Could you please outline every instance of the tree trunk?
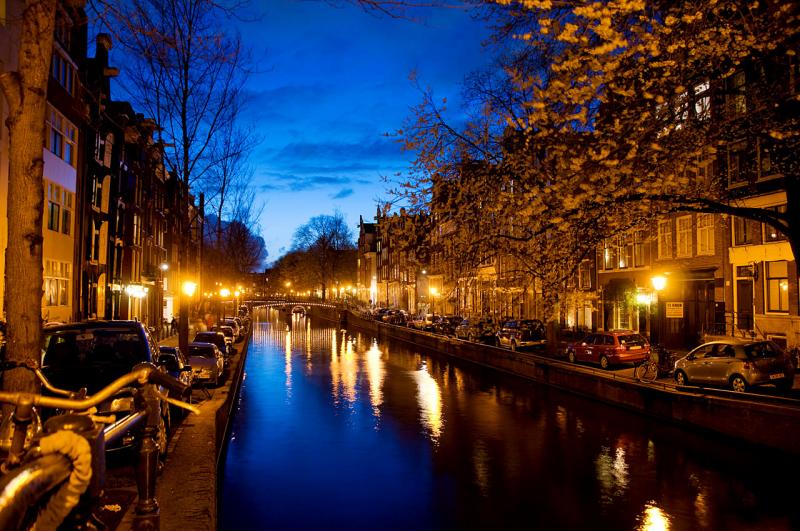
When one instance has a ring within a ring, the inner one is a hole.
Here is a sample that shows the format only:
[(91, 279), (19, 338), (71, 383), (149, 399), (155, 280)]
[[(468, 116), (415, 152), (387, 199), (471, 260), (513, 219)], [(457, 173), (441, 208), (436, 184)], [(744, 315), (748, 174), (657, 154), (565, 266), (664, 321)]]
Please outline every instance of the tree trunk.
[[(9, 107), (8, 125), (10, 141), (8, 197), (8, 240), (5, 290), (8, 331), (6, 359), (16, 361), (32, 358), (38, 360), (40, 351), (43, 272), (42, 267), (42, 221), (44, 196), (43, 175), (43, 151), (47, 102), (46, 98), (52, 52), (56, 0), (29, 0), (24, 9), (21, 29), (18, 72), (5, 72), (0, 77), (4, 95)], [(7, 390), (36, 390), (34, 376), (28, 371), (17, 370), (6, 373), (3, 379), (3, 387)]]

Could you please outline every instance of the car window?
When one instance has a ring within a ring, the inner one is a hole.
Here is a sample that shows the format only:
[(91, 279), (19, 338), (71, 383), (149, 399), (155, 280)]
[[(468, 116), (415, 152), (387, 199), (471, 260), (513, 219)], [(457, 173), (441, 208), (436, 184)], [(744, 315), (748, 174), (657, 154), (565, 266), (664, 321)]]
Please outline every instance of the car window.
[(583, 338), (582, 343), (584, 343), (588, 345), (592, 345), (594, 343), (595, 335), (593, 334), (589, 334)]
[(709, 344), (707, 345), (703, 345), (694, 350), (692, 353), (696, 358), (704, 358), (710, 355), (713, 348), (717, 345), (713, 344)]
[(133, 366), (143, 361), (149, 361), (147, 345), (136, 329), (112, 328), (78, 328), (78, 329), (43, 331), (43, 349), (42, 366), (47, 376), (55, 386), (75, 390), (81, 387), (86, 387), (93, 392), (130, 371)]
[(629, 334), (618, 336), (618, 340), (621, 345), (634, 346), (644, 346), (647, 342), (643, 336), (639, 334)]
[(750, 357), (763, 358), (772, 358), (777, 357), (782, 353), (772, 342), (760, 342), (744, 346), (745, 353)]
[(610, 335), (604, 335), (603, 337), (602, 335), (604, 345), (614, 345), (614, 337)]
[(189, 356), (192, 356), (208, 358), (214, 358), (214, 353), (213, 349), (205, 347), (195, 346), (189, 346), (188, 348)]

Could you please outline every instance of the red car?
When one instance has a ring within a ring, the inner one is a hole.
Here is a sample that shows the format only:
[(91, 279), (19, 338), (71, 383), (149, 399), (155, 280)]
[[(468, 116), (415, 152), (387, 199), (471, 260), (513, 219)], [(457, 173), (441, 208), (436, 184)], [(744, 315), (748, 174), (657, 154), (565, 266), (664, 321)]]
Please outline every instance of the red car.
[(566, 351), (568, 359), (572, 363), (583, 361), (598, 363), (603, 369), (607, 369), (610, 365), (641, 362), (649, 357), (650, 349), (649, 343), (645, 337), (632, 330), (613, 330), (611, 331), (601, 331), (589, 334), (582, 341), (569, 344)]

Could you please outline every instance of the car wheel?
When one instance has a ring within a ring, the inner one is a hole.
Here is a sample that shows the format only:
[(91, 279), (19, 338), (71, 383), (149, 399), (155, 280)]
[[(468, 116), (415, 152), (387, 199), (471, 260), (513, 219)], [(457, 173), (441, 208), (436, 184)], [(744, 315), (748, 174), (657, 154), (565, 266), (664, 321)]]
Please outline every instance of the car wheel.
[(677, 371), (674, 377), (676, 384), (680, 386), (684, 386), (688, 385), (688, 379), (686, 375), (683, 371)]
[(604, 355), (600, 357), (600, 367), (606, 371), (609, 367), (609, 362), (608, 358)]
[(474, 335), (470, 333), (467, 338), (469, 342), (474, 342), (475, 340), (475, 339)]
[(571, 363), (576, 363), (576, 355), (574, 350), (568, 350), (567, 355), (568, 361)]
[(747, 389), (747, 383), (745, 379), (740, 375), (733, 375), (730, 380), (730, 386), (733, 391), (738, 392), (745, 392)]

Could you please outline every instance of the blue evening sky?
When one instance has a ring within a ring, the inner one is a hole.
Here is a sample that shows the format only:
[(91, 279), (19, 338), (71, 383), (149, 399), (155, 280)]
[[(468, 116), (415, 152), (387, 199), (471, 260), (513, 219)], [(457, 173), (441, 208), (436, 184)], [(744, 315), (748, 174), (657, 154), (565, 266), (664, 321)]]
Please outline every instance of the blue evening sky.
[(265, 204), (260, 229), (269, 253), (268, 262), (277, 259), (289, 249), (294, 231), (313, 216), (341, 210), (356, 234), (359, 215), (372, 222), (378, 198), (387, 197), (381, 176), (392, 176), (407, 169), (413, 154), (403, 152), (397, 138), (384, 136), (399, 129), (421, 97), (408, 75), (416, 70), (420, 86), (431, 86), (437, 99), (447, 97), (449, 107), (457, 110), (463, 76), (487, 63), (490, 55), (479, 44), (488, 35), (481, 23), (471, 19), (469, 13), (455, 8), (419, 11), (424, 19), (418, 22), (372, 14), (350, 4), (332, 5), (326, 1), (271, 0), (256, 4), (261, 11), (260, 21), (241, 24), (242, 38), (251, 49), (259, 71), (248, 81), (247, 92), (251, 99), (247, 113), (263, 140), (252, 156), (258, 200)]

